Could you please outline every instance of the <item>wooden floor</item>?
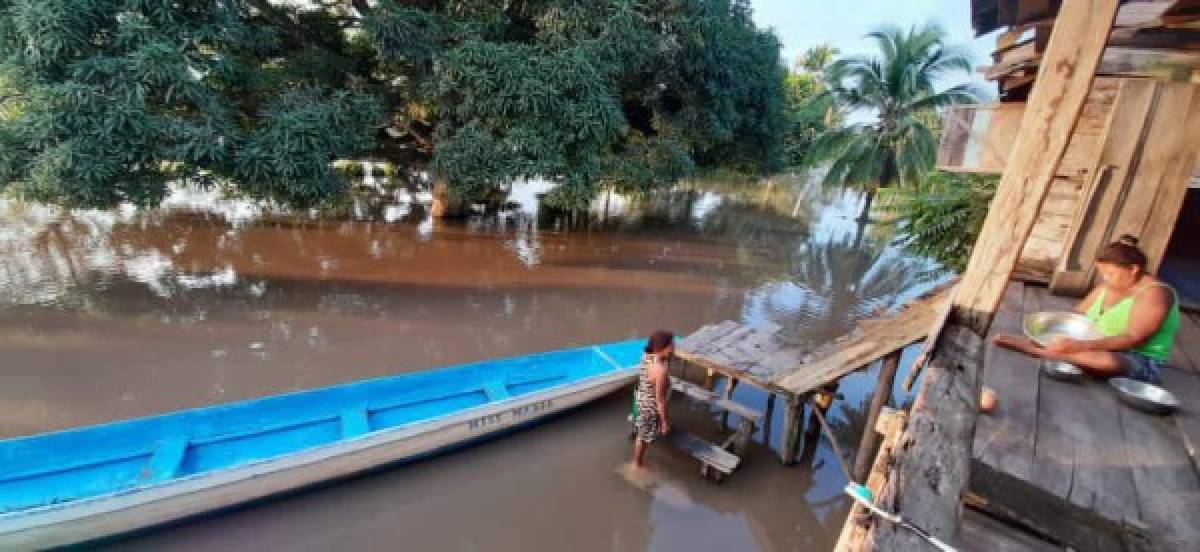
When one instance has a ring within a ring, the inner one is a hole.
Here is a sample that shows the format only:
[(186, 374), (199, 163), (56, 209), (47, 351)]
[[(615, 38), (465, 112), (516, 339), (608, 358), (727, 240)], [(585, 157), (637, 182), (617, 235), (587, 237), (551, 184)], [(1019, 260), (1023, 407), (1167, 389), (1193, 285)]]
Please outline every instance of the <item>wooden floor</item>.
[[(1200, 464), (1196, 464), (1195, 445), (1200, 444), (1200, 320), (1187, 313), (1165, 383), (1184, 405), (1182, 412), (1166, 418), (1144, 414), (1121, 404), (1104, 381), (1090, 378), (1082, 383), (1064, 383), (1041, 376), (1035, 359), (990, 345), (985, 359), (984, 384), (996, 390), (1000, 402), (992, 414), (979, 416), (974, 446), (970, 489), (974, 502), (1080, 549), (1113, 549), (1113, 534), (1146, 539), (1154, 550), (1200, 550)], [(1023, 314), (1048, 310), (1070, 310), (1074, 302), (1049, 295), (1044, 288), (1011, 283), (993, 325), (992, 333), (1019, 333)]]

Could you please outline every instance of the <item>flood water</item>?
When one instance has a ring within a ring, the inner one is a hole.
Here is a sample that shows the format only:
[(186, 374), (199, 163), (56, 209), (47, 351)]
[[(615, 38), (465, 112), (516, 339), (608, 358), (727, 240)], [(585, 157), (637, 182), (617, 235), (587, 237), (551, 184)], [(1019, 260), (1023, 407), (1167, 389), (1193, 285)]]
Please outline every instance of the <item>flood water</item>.
[[(179, 190), (158, 210), (70, 211), (4, 200), (0, 208), (0, 439), (438, 366), (637, 337), (662, 327), (685, 333), (723, 319), (780, 324), (789, 340), (806, 347), (846, 332), (856, 319), (899, 304), (945, 277), (931, 264), (896, 250), (886, 224), (857, 229), (857, 198), (826, 192), (798, 177), (778, 177), (770, 185), (694, 184), (645, 198), (600, 197), (588, 214), (556, 214), (538, 206), (536, 183), (518, 186), (506, 208), (447, 223), (428, 218), (428, 194), (383, 186), (323, 213), (277, 213), (253, 203), (223, 199), (198, 190)], [(632, 481), (620, 474), (631, 448), (624, 429), (629, 396), (622, 392), (542, 425), (458, 452), (106, 544), (113, 550), (341, 549), (478, 550), (819, 550), (831, 548), (850, 504), (839, 494), (846, 481), (828, 442), (821, 439), (796, 466), (783, 467), (760, 437), (739, 472), (720, 486), (703, 481), (694, 461), (652, 446), (653, 481)], [(866, 371), (846, 378), (830, 418), (847, 455), (856, 447), (874, 374)], [(703, 435), (716, 431), (714, 414), (680, 406), (679, 426)], [(762, 410), (765, 396), (743, 385), (734, 398)]]

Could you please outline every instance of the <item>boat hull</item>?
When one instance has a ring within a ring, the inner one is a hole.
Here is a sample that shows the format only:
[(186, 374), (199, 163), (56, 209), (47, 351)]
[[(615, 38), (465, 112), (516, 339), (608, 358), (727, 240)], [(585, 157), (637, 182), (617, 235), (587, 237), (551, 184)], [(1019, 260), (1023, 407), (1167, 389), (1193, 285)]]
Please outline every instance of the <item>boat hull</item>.
[(132, 532), (240, 505), (337, 479), (349, 477), (393, 464), (403, 463), (493, 437), (595, 400), (631, 383), (637, 377), (636, 368), (615, 368), (611, 371), (528, 394), (497, 401), (418, 423), (366, 433), (360, 436), (271, 458), (100, 495), (0, 515), (0, 549), (28, 549), (66, 546)]

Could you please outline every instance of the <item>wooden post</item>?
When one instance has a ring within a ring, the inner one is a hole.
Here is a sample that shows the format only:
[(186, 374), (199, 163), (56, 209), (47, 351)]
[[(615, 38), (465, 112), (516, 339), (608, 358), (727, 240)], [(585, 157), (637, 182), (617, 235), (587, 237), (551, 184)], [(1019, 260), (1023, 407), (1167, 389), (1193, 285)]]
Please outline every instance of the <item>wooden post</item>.
[(790, 394), (785, 396), (784, 427), (784, 433), (783, 442), (779, 451), (781, 462), (786, 465), (790, 465), (794, 463), (799, 442), (805, 397), (799, 397)]
[[(1117, 12), (1119, 0), (1074, 0), (1062, 3), (1007, 166), (955, 298), (949, 322), (935, 349), (888, 478), (889, 483), (879, 503), (944, 541), (955, 542), (968, 475), (977, 410), (985, 335), (1061, 160), (1087, 94)], [(889, 523), (873, 524), (868, 542), (875, 550), (923, 550), (930, 546), (913, 532)]]
[(868, 409), (867, 419), (856, 457), (853, 473), (849, 476), (856, 482), (863, 483), (871, 466), (873, 457), (872, 452), (880, 438), (877, 432), (873, 430), (879, 417), (881, 411), (891, 397), (895, 378), (903, 350), (896, 350), (883, 359), (875, 391)]
[[(737, 378), (729, 377), (725, 388), (723, 392), (723, 398), (727, 400), (732, 400), (733, 393), (738, 383)], [(723, 432), (728, 429), (728, 410), (723, 410), (721, 414), (721, 418), (720, 425)]]
[(773, 392), (768, 391), (768, 395), (764, 417), (763, 439), (763, 443), (769, 450), (771, 443), (770, 437), (771, 435), (773, 414), (776, 396)]

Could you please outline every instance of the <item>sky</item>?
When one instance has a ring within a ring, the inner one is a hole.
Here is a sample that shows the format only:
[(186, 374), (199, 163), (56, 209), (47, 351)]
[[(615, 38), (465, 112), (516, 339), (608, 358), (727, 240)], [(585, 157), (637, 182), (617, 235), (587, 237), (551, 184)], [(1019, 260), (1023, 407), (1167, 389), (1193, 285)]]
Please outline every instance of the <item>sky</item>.
[[(842, 54), (872, 54), (876, 52), (873, 42), (863, 36), (884, 25), (890, 24), (906, 28), (931, 21), (941, 25), (948, 33), (948, 44), (965, 48), (975, 66), (990, 64), (989, 56), (995, 45), (994, 34), (976, 38), (970, 23), (970, 0), (752, 0), (755, 22), (761, 27), (774, 29), (783, 46), (781, 57), (790, 67), (797, 57), (810, 47), (822, 43), (828, 43), (840, 49)], [(972, 80), (989, 90), (995, 89), (976, 72), (971, 75)]]

